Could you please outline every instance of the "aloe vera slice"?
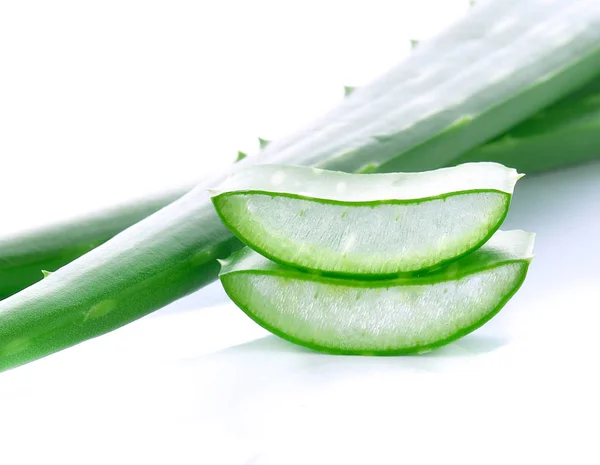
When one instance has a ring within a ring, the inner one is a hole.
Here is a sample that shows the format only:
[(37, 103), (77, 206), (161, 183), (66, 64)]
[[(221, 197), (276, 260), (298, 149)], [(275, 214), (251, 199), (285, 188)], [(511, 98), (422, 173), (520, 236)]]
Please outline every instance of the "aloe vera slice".
[(418, 173), (368, 174), (354, 174), (288, 165), (257, 165), (234, 174), (217, 190), (211, 190), (213, 204), (224, 223), (247, 245), (276, 262), (314, 271), (343, 275), (382, 276), (419, 271), (435, 267), (468, 253), (480, 246), (499, 228), (508, 211), (514, 186), (520, 176), (517, 171), (499, 164), (482, 162)]
[(532, 257), (534, 234), (518, 231), (499, 231), (483, 247), (454, 263), (427, 276), (374, 281), (340, 279), (308, 273), (274, 263), (248, 248), (243, 249), (222, 263), (220, 278), (226, 293), (250, 318), (271, 332), (294, 343), (330, 353), (353, 354), (395, 354), (424, 352), (446, 344), (471, 332), (490, 320), (519, 289), (525, 278)]

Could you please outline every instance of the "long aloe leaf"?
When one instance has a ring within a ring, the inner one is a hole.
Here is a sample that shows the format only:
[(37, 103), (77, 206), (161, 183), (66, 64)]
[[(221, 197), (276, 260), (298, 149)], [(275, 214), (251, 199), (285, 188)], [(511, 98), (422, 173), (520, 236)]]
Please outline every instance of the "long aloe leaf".
[(565, 1), (561, 0), (537, 1), (506, 0), (489, 2), (474, 9), (467, 17), (433, 40), (421, 44), (405, 61), (370, 85), (358, 89), (337, 108), (295, 136), (270, 144), (266, 151), (276, 157), (270, 162), (286, 162), (297, 157), (308, 157), (308, 163), (321, 168), (354, 172), (362, 167), (382, 172), (399, 171), (420, 171), (445, 166), (460, 155), (494, 137), (598, 76), (600, 61), (600, 3), (593, 0)]
[[(456, 159), (445, 164), (450, 166), (471, 161), (496, 161), (526, 173), (533, 173), (587, 161), (600, 157), (600, 80), (595, 80), (592, 84), (574, 92), (549, 108), (541, 110), (530, 118), (501, 135), (461, 155)], [(29, 232), (19, 237), (0, 238), (0, 300), (15, 293), (41, 279), (40, 268), (56, 270), (112, 237), (119, 232), (184, 194), (188, 190), (182, 189), (177, 194), (166, 196), (162, 200), (154, 198), (102, 212), (97, 217), (101, 226), (97, 228), (86, 217)], [(365, 165), (366, 171), (375, 170), (377, 164)], [(346, 95), (352, 93), (355, 88), (346, 88)], [(239, 153), (238, 160), (245, 158), (245, 154)], [(433, 164), (435, 168), (443, 166)]]
[(42, 270), (54, 271), (102, 244), (120, 232), (147, 217), (183, 195), (185, 190), (167, 193), (87, 215), (33, 230), (21, 232), (0, 238), (0, 299), (3, 299), (43, 279)]

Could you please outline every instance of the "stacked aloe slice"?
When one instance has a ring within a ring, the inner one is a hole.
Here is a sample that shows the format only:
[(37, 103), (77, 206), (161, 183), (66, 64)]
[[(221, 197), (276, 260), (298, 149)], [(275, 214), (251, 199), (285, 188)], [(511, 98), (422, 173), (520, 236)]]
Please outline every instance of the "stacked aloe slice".
[(248, 246), (221, 263), (220, 279), (229, 297), (257, 323), (287, 340), (325, 352), (349, 354), (386, 354), (421, 353), (446, 344), (478, 328), (495, 315), (518, 290), (525, 278), (532, 255), (534, 235), (520, 231), (498, 231), (509, 209), (515, 184), (521, 176), (514, 170), (497, 163), (481, 162), (417, 173), (354, 174), (290, 165), (257, 165), (234, 173), (217, 189), (210, 191), (214, 206), (226, 226)]

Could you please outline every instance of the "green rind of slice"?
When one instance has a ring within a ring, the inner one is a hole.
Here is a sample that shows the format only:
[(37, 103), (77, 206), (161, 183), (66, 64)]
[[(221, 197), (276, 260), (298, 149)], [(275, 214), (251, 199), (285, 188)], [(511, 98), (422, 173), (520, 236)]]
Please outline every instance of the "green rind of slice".
[(227, 227), (252, 249), (278, 263), (320, 273), (370, 279), (408, 274), (433, 269), (467, 254), (484, 244), (500, 226), (508, 211), (514, 186), (520, 176), (515, 170), (496, 163), (469, 163), (460, 166), (419, 173), (353, 174), (296, 166), (274, 165), (257, 165), (233, 174), (219, 189), (211, 191), (216, 210)]
[(423, 277), (373, 281), (348, 280), (306, 273), (274, 263), (247, 248), (243, 249), (222, 264), (220, 278), (225, 290), (234, 303), (259, 325), (288, 341), (326, 353), (356, 355), (394, 355), (426, 352), (447, 344), (477, 329), (496, 315), (518, 290), (524, 281), (532, 255), (534, 235), (520, 231), (503, 232), (499, 231), (480, 249), (443, 269)]

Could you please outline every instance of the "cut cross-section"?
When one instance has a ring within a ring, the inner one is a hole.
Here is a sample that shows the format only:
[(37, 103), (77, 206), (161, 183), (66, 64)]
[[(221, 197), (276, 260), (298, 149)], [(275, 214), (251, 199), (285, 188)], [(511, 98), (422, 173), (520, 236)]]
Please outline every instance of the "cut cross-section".
[(297, 166), (263, 165), (249, 167), (234, 174), (217, 190), (211, 190), (213, 203), (222, 220), (242, 241), (256, 251), (278, 263), (334, 275), (384, 277), (430, 269), (467, 254), (482, 245), (499, 228), (507, 213), (515, 184), (521, 176), (515, 170), (499, 164), (482, 162), (418, 173), (366, 174), (351, 174)]
[(520, 231), (499, 231), (482, 248), (441, 270), (419, 278), (400, 278), (377, 281), (350, 280), (316, 275), (276, 264), (247, 248), (238, 252), (223, 264), (220, 279), (228, 296), (253, 320), (273, 333), (292, 342), (326, 352), (348, 354), (395, 354), (423, 352), (446, 344), (478, 328), (495, 315), (518, 290), (525, 278), (532, 255), (534, 235)]

